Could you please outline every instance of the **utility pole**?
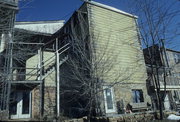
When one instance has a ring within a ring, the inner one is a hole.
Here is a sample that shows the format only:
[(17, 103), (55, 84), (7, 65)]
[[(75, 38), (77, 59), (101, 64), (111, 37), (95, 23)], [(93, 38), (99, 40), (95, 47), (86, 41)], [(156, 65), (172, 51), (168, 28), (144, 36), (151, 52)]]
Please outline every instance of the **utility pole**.
[(161, 41), (162, 45), (165, 58), (165, 63), (166, 61), (165, 67), (167, 65), (168, 70), (170, 75), (171, 75), (171, 71), (169, 69), (169, 64), (167, 55), (166, 50), (165, 44), (164, 43), (164, 39), (161, 39)]

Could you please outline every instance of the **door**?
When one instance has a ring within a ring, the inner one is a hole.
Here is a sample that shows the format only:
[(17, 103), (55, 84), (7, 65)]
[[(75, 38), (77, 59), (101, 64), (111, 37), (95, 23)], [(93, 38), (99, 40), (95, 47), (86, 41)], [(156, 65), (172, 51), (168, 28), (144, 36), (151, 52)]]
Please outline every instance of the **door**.
[(168, 94), (166, 94), (164, 101), (164, 106), (165, 110), (170, 110), (170, 103)]
[(114, 94), (112, 86), (111, 88), (105, 86), (103, 87), (104, 91), (104, 95), (105, 103), (105, 107), (106, 113), (115, 113), (116, 111), (115, 105), (114, 102)]
[(11, 119), (15, 119), (26, 118), (30, 118), (31, 108), (31, 95), (30, 91), (19, 91), (12, 94), (12, 100), (10, 106), (10, 115)]

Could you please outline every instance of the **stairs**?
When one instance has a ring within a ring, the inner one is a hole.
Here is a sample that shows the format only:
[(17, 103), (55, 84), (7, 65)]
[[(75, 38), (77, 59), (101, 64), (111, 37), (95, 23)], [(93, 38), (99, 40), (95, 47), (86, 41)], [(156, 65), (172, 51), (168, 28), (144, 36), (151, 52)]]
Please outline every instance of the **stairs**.
[[(56, 64), (57, 63), (54, 63), (50, 65), (49, 66), (48, 68), (44, 70), (44, 74), (42, 78), (42, 80), (43, 80), (55, 70)], [(66, 56), (60, 61), (59, 66), (63, 64), (64, 62), (68, 60), (68, 56)]]
[[(50, 57), (44, 61), (41, 62), (42, 66), (39, 68), (33, 69), (31, 72), (30, 70), (28, 74), (33, 74), (31, 75), (27, 78), (25, 79), (28, 80), (32, 79), (33, 76), (35, 78), (33, 79), (39, 80), (40, 76), (41, 74), (41, 78), (40, 80), (43, 80), (54, 71), (56, 70), (56, 56), (59, 55), (61, 57), (59, 61), (59, 66), (61, 65), (68, 60), (68, 55), (64, 53), (69, 49), (69, 43), (66, 44), (54, 52), (54, 54)], [(43, 73), (40, 73), (41, 72)]]

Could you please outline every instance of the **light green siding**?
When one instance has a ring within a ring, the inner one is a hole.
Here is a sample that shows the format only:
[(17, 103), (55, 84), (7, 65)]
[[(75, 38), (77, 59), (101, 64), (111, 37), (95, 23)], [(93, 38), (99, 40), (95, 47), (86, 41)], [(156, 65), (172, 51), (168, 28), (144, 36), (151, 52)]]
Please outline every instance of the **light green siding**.
[[(35, 55), (29, 59), (27, 60), (26, 65), (27, 63), (26, 68), (38, 68), (39, 59), (39, 55), (37, 54)], [(48, 75), (45, 79), (45, 86), (55, 86), (55, 71), (52, 72), (52, 73)], [(27, 69), (26, 72), (26, 74), (34, 74), (34, 75), (30, 77), (28, 76), (26, 76), (26, 80), (36, 80), (38, 75), (37, 72), (38, 74), (38, 70), (33, 70), (32, 72), (32, 69)], [(43, 56), (43, 60), (46, 61), (50, 59), (54, 54), (55, 53), (49, 52), (44, 52)], [(53, 62), (51, 62), (51, 64), (46, 65), (46, 64), (45, 62), (45, 67), (43, 68), (47, 69), (48, 67), (49, 66), (53, 63), (55, 63), (55, 59)], [(53, 58), (55, 58), (54, 56)], [(28, 78), (30, 79), (27, 79)]]
[(149, 96), (147, 95), (146, 84), (147, 75), (145, 65), (143, 54), (139, 44), (137, 28), (136, 27), (136, 18), (135, 18), (113, 11), (94, 5), (89, 4), (88, 9), (89, 7), (89, 18), (90, 30), (91, 40), (94, 44), (95, 48), (95, 53), (94, 62), (99, 62), (97, 68), (98, 66), (97, 72), (103, 81), (104, 81), (108, 84), (114, 84), (115, 92), (116, 101), (123, 99), (125, 103), (132, 102), (132, 89), (142, 89), (144, 93), (144, 97), (145, 101), (149, 101)]
[[(140, 44), (138, 42), (137, 32), (136, 28), (135, 19), (131, 17), (99, 7), (92, 5), (90, 10), (91, 12), (90, 23), (90, 27), (92, 38), (92, 39), (95, 43), (96, 49), (96, 59), (94, 60), (101, 60), (102, 57), (104, 62), (112, 64), (108, 66), (113, 66), (107, 74), (107, 76), (111, 76), (110, 77), (106, 77), (107, 81), (111, 82), (115, 78), (114, 74), (117, 75), (117, 72), (121, 74), (126, 77), (130, 77), (130, 80), (127, 80), (127, 81), (139, 83), (145, 83), (146, 77), (147, 79), (144, 60), (143, 56), (142, 51), (140, 48)], [(131, 75), (132, 77), (129, 76)]]

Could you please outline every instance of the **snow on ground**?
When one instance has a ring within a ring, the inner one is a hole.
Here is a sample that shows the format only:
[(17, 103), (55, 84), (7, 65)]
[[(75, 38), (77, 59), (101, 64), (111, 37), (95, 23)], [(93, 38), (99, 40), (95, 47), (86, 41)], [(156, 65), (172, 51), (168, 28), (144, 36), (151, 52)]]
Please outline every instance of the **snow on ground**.
[(167, 119), (170, 120), (180, 120), (180, 116), (174, 115), (176, 114), (170, 114)]

